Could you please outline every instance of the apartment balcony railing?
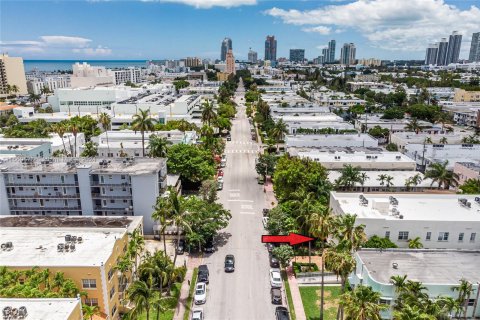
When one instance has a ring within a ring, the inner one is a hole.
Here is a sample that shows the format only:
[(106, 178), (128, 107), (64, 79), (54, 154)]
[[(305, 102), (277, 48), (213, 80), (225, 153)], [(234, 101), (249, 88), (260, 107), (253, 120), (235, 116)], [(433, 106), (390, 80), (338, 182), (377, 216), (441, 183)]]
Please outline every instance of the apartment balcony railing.
[(131, 194), (117, 195), (107, 195), (99, 193), (92, 193), (92, 198), (97, 199), (131, 199), (132, 197), (132, 195)]
[(15, 194), (9, 193), (8, 196), (9, 199), (57, 199), (55, 198), (62, 199), (76, 199), (80, 198), (80, 194), (68, 194), (66, 195), (61, 193), (49, 194), (41, 194), (27, 195)]

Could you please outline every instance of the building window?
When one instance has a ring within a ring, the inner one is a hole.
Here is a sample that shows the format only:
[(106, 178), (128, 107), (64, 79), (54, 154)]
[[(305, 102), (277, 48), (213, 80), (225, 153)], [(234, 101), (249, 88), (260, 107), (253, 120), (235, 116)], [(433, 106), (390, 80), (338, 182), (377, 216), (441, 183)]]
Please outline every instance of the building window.
[(427, 232), (426, 235), (426, 236), (425, 240), (430, 241), (431, 239), (431, 232)]
[(390, 238), (390, 231), (386, 231), (385, 234), (385, 238), (388, 239)]
[(85, 288), (90, 288), (90, 289), (98, 287), (96, 285), (96, 279), (82, 279), (82, 287)]
[(470, 240), (472, 242), (474, 242), (476, 237), (476, 233), (471, 233)]
[(398, 236), (398, 240), (408, 240), (409, 232), (407, 231), (400, 231)]
[(114, 307), (112, 309), (112, 317), (115, 315), (117, 307), (115, 304)]
[(467, 305), (470, 306), (474, 306), (475, 302), (475, 299), (468, 299)]
[(125, 175), (121, 175), (121, 179), (124, 180), (126, 179), (126, 176)]
[(380, 304), (389, 305), (391, 304), (391, 300), (387, 299), (384, 299), (380, 298), (379, 303)]
[(96, 298), (85, 298), (84, 304), (91, 306), (98, 306), (98, 299)]
[(462, 242), (464, 238), (464, 233), (459, 233), (458, 241)]
[(438, 241), (448, 241), (449, 233), (450, 232), (440, 232), (438, 237)]
[(112, 299), (113, 295), (114, 297), (115, 291), (115, 286), (112, 286), (111, 290), (110, 291), (110, 299)]
[(114, 269), (112, 268), (111, 268), (108, 273), (108, 280), (112, 280), (111, 279), (114, 273)]

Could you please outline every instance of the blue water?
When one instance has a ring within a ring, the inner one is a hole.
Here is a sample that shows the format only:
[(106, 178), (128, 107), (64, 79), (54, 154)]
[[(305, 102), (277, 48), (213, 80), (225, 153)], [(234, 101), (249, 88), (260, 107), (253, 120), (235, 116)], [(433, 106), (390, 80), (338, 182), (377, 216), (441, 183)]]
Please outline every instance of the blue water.
[(81, 63), (86, 62), (93, 66), (103, 66), (107, 68), (114, 68), (137, 67), (147, 67), (147, 60), (24, 60), (24, 67), (26, 72), (37, 71), (48, 71), (50, 72), (59, 70), (64, 71), (72, 71), (72, 65), (77, 62)]

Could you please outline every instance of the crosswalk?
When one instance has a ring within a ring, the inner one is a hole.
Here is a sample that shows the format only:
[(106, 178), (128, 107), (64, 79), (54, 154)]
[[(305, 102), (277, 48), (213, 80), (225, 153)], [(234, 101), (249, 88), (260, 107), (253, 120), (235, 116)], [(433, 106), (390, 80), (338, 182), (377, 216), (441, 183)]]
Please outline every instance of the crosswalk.
[(235, 144), (240, 145), (256, 145), (258, 144), (254, 141), (231, 141), (227, 143), (231, 145), (233, 144), (234, 146)]
[(237, 154), (235, 153), (244, 154), (257, 154), (261, 151), (259, 149), (255, 150), (241, 150), (235, 149), (229, 150), (227, 149), (223, 152), (226, 154)]

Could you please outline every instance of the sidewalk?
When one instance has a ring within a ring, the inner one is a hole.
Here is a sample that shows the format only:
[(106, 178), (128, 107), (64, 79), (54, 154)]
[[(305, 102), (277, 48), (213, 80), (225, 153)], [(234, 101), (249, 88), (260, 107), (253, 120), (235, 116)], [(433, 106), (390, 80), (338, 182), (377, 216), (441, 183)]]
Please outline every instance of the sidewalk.
[(190, 282), (195, 280), (192, 279), (193, 273), (193, 269), (199, 266), (202, 262), (202, 257), (188, 256), (187, 261), (187, 271), (185, 277), (181, 287), (180, 294), (178, 302), (177, 307), (175, 311), (173, 319), (176, 320), (183, 320), (186, 309), (187, 300), (189, 295)]
[[(270, 208), (270, 209), (276, 206), (277, 205), (277, 201), (273, 190), (273, 184), (271, 180), (271, 178), (267, 178), (267, 181), (265, 181), (264, 188), (266, 195), (265, 199), (266, 201), (266, 208)], [(273, 202), (273, 206), (272, 204)]]
[(306, 317), (301, 297), (298, 285), (297, 280), (293, 274), (293, 271), (291, 266), (287, 268), (287, 275), (291, 293), (293, 302), (293, 306), (295, 311), (296, 319), (299, 320), (306, 320)]

